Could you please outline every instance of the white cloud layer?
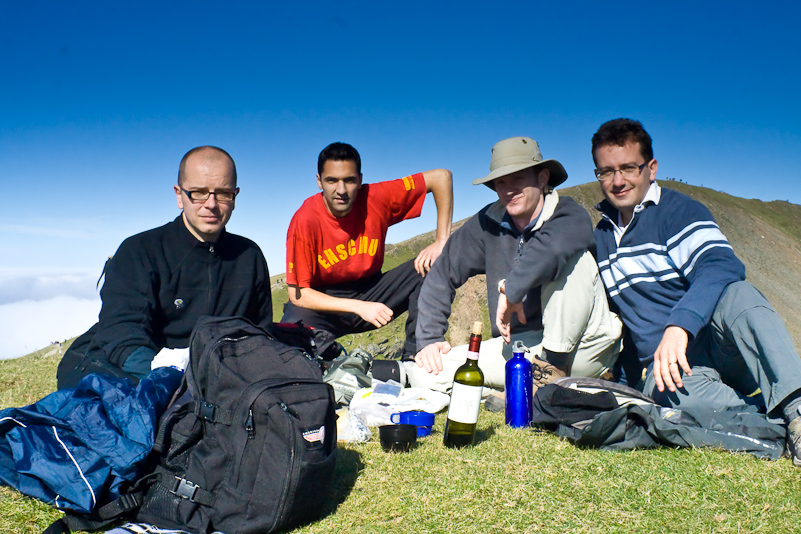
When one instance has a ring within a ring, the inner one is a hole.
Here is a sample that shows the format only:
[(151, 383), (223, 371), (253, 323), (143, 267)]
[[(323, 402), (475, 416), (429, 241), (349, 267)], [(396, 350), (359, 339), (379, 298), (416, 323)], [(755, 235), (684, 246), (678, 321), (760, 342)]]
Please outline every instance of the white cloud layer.
[(91, 299), (63, 295), (51, 298), (38, 300), (27, 300), (10, 303), (0, 304), (0, 359), (5, 359), (23, 356), (47, 346), (54, 341), (61, 341), (80, 335), (91, 327), (97, 320), (101, 304), (99, 297)]
[(61, 296), (67, 296), (79, 299), (93, 300), (98, 298), (97, 281), (100, 271), (94, 272), (80, 271), (68, 272), (34, 271), (24, 272), (16, 270), (0, 272), (0, 305), (4, 305), (27, 300), (39, 301)]

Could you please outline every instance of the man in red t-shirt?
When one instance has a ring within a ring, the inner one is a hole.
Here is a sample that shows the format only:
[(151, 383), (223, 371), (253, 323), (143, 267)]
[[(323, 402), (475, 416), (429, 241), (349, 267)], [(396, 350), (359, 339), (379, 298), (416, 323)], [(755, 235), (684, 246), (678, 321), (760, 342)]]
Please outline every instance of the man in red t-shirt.
[[(359, 153), (351, 145), (336, 142), (326, 147), (319, 155), (317, 183), (322, 192), (307, 199), (293, 217), (287, 235), (287, 282), (289, 286), (289, 299), (281, 322), (295, 322), (331, 332), (337, 336), (380, 328), (408, 309), (404, 358), (412, 358), (416, 352), (415, 331), (417, 315), (417, 297), (425, 275), (439, 256), (450, 234), (452, 221), (452, 174), (448, 170), (438, 169), (412, 175), (396, 180), (363, 185)], [(432, 192), (437, 208), (437, 224), (435, 241), (421, 252), (417, 257), (385, 273), (381, 273), (387, 228), (403, 220), (418, 217), (427, 192)]]

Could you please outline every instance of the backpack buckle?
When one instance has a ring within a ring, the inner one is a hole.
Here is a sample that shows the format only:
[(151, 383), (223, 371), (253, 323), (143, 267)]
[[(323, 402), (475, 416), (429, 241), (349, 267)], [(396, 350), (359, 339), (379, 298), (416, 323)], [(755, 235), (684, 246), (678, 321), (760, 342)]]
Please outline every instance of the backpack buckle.
[(210, 421), (215, 422), (215, 416), (216, 406), (208, 402), (205, 401), (200, 404), (199, 412), (199, 416), (204, 419)]
[(193, 501), (196, 493), (198, 489), (198, 485), (191, 482), (183, 478), (176, 477), (177, 484), (171, 492), (179, 497)]
[(135, 493), (130, 494), (122, 494), (117, 501), (121, 510), (125, 511), (125, 512), (137, 509), (141, 504), (141, 499), (139, 498), (139, 494)]

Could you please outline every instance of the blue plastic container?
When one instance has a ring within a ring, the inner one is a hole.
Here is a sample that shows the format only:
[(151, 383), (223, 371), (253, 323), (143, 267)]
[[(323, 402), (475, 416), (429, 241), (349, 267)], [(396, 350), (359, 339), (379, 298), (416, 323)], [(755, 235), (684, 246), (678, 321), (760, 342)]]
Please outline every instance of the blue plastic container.
[(514, 428), (524, 428), (530, 426), (532, 417), (533, 380), (532, 365), (523, 355), (529, 350), (518, 340), (513, 347), (513, 357), (507, 361), (505, 371), (505, 423)]

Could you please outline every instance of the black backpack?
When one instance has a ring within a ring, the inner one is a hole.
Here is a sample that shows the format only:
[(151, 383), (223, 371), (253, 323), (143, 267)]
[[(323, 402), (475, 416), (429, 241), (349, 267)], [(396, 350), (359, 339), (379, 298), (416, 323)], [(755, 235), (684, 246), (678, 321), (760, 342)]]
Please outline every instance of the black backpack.
[[(204, 534), (218, 530), (227, 534), (266, 533), (314, 520), (321, 514), (321, 498), (330, 490), (336, 461), (336, 420), (334, 396), (331, 386), (322, 382), (320, 366), (307, 351), (278, 341), (287, 330), (277, 325), (269, 332), (241, 318), (204, 318), (199, 320), (190, 340), (192, 356), (181, 394), (161, 420), (154, 450), (161, 454), (135, 519), (166, 528), (185, 529)], [(296, 331), (287, 337), (293, 343)]]

